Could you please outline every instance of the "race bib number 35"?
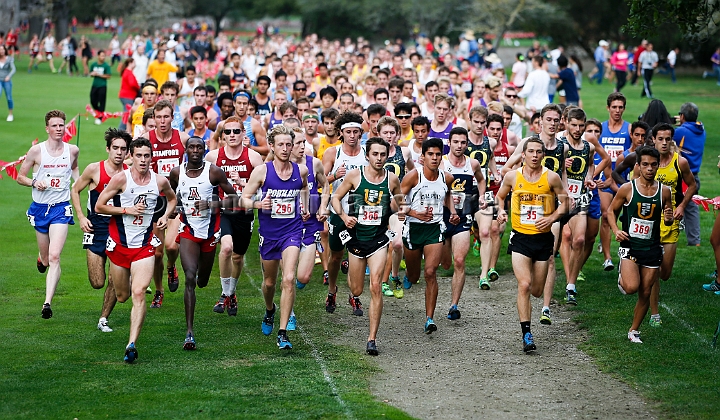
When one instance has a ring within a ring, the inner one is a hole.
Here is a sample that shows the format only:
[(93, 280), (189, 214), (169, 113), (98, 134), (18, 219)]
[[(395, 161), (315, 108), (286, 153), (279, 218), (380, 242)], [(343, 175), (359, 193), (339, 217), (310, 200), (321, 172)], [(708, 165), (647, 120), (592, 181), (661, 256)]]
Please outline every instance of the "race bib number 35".
[(630, 224), (629, 235), (634, 238), (643, 239), (650, 239), (653, 229), (654, 221), (650, 221), (636, 218), (632, 218)]
[(520, 220), (521, 224), (530, 225), (535, 225), (538, 219), (544, 217), (544, 213), (543, 206), (539, 205), (521, 205), (520, 214)]
[(383, 215), (383, 210), (382, 206), (360, 206), (358, 217), (358, 222), (364, 225), (380, 226)]
[(273, 198), (271, 201), (272, 204), (271, 209), (271, 218), (291, 218), (295, 217), (296, 211), (295, 198)]

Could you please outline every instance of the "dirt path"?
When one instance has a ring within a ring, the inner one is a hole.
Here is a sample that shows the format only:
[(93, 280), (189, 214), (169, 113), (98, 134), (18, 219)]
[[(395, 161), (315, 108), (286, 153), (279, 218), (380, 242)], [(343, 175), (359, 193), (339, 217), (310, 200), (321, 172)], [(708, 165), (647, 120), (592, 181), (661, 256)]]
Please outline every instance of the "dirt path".
[[(380, 356), (375, 359), (384, 372), (376, 376), (371, 385), (372, 392), (379, 398), (417, 418), (598, 418), (658, 418), (657, 410), (627, 385), (607, 374), (601, 373), (588, 356), (576, 347), (585, 337), (570, 319), (572, 314), (556, 304), (551, 307), (553, 324), (549, 327), (538, 323), (541, 301), (533, 299), (532, 327), (538, 349), (533, 355), (523, 355), (516, 306), (516, 284), (513, 277), (505, 275), (487, 291), (479, 290), (476, 276), (468, 278), (460, 305), (461, 320), (449, 321), (446, 316), (450, 300), (450, 279), (441, 279), (435, 320), (439, 330), (430, 336), (423, 334), (424, 316), (424, 284), (416, 285), (402, 299), (386, 298), (378, 340)], [(364, 317), (343, 316), (338, 318), (351, 327), (338, 341), (363, 351), (368, 329), (367, 313)], [(349, 314), (349, 305), (339, 305), (338, 312)], [(367, 308), (369, 298), (367, 289), (362, 300)]]

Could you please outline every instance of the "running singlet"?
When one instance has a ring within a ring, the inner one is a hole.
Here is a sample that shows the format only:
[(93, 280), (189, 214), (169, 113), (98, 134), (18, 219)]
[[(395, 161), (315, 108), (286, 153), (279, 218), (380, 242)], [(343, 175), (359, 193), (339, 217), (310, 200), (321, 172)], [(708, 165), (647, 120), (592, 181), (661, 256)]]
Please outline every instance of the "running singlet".
[[(208, 162), (204, 162), (202, 172), (195, 178), (189, 177), (186, 172), (186, 162), (181, 165), (176, 193), (180, 212), (181, 223), (187, 226), (193, 237), (200, 239), (207, 239), (215, 235), (220, 230), (220, 218), (218, 212), (214, 209), (198, 210), (195, 206), (195, 201), (211, 201), (215, 187), (211, 184), (209, 175), (211, 164)], [(183, 226), (179, 228), (182, 230)]]
[[(204, 142), (205, 144), (205, 151), (204, 153), (206, 156), (209, 151), (209, 145), (208, 143), (212, 136), (214, 132), (213, 131), (206, 128), (205, 132), (201, 137), (199, 136)], [(193, 128), (188, 131), (188, 135), (192, 137), (197, 135), (195, 133), (195, 128)]]
[[(353, 169), (364, 167), (368, 164), (365, 154), (365, 150), (362, 146), (357, 156), (349, 156), (343, 152), (342, 144), (335, 149), (337, 149), (335, 162), (330, 173), (335, 173), (340, 167), (345, 166), (346, 170), (346, 173)], [(341, 177), (332, 182), (331, 186), (332, 186), (331, 190), (336, 192), (345, 177)], [(348, 194), (341, 201), (344, 213), (349, 213), (348, 200)], [(330, 206), (331, 211), (335, 214), (334, 208)]]
[[(493, 152), (497, 170), (500, 171), (508, 161), (510, 154), (507, 147), (508, 145), (506, 141), (498, 141), (496, 147)], [(496, 194), (500, 187), (500, 185), (493, 182), (495, 179), (493, 174), (490, 174), (488, 182), (488, 189), (494, 193), (492, 194)]]
[(182, 115), (182, 113), (178, 105), (176, 105), (173, 114), (173, 120), (171, 123), (171, 127), (176, 130), (183, 131), (184, 131), (184, 119)]
[(486, 186), (489, 186), (489, 175), (488, 177), (490, 159), (493, 155), (490, 149), (489, 140), (487, 136), (483, 136), (482, 142), (478, 145), (469, 140), (465, 154), (471, 158), (477, 160), (480, 164), (483, 176), (486, 182)]
[(412, 139), (409, 144), (408, 148), (410, 151), (411, 158), (415, 165), (419, 167), (420, 165), (421, 167), (420, 161), (420, 157), (422, 156), (421, 152), (416, 152), (414, 151), (414, 147), (416, 140), (417, 139)]
[[(261, 116), (263, 116), (271, 113), (270, 102), (269, 98), (264, 104), (260, 104), (258, 101), (258, 106), (257, 113)], [(257, 102), (257, 96), (255, 99), (256, 99)]]
[(268, 129), (270, 130), (276, 126), (281, 125), (283, 121), (282, 118), (278, 119), (275, 118), (275, 114), (274, 112), (270, 114), (269, 123)]
[(624, 204), (624, 210), (621, 218), (623, 229), (629, 236), (629, 241), (621, 242), (620, 247), (643, 251), (652, 250), (660, 245), (660, 223), (662, 223), (662, 213), (663, 209), (662, 196), (662, 184), (657, 182), (657, 189), (654, 195), (647, 197), (643, 195), (637, 190), (636, 179), (632, 181), (632, 195), (629, 203)]
[(439, 138), (443, 140), (443, 144), (444, 146), (443, 151), (443, 155), (449, 154), (449, 134), (454, 126), (453, 122), (449, 122), (445, 129), (440, 132), (434, 131), (431, 124), (430, 132), (428, 138)]
[(544, 156), (542, 162), (544, 167), (558, 174), (562, 179), (562, 173), (565, 166), (564, 145), (565, 144), (564, 140), (556, 139), (556, 147), (553, 149), (547, 149), (544, 145)]
[(46, 188), (43, 192), (36, 188), (32, 188), (32, 198), (35, 203), (51, 205), (66, 202), (70, 200), (70, 183), (72, 175), (70, 148), (69, 144), (63, 142), (63, 151), (61, 155), (56, 157), (51, 156), (47, 149), (47, 142), (40, 143), (41, 156), (37, 172), (33, 172), (33, 180), (42, 181), (46, 184)]
[(138, 215), (125, 214), (112, 216), (109, 228), (109, 237), (107, 250), (112, 252), (116, 243), (124, 247), (133, 249), (151, 245), (153, 220), (153, 216), (160, 191), (157, 185), (156, 174), (151, 170), (151, 176), (147, 185), (139, 185), (133, 180), (130, 169), (126, 169), (124, 173), (126, 177), (126, 186), (124, 191), (113, 198), (115, 207), (132, 207), (141, 202), (145, 205), (145, 213)]
[(599, 140), (600, 145), (603, 147), (611, 159), (612, 170), (614, 170), (617, 157), (623, 153), (623, 151), (629, 149), (632, 144), (630, 133), (630, 125), (628, 122), (624, 121), (619, 131), (614, 133), (610, 131), (608, 121), (602, 122), (602, 131)]
[(432, 224), (436, 224), (443, 221), (443, 209), (446, 195), (448, 188), (445, 179), (444, 171), (440, 171), (436, 180), (432, 181), (425, 178), (423, 168), (419, 167), (417, 172), (418, 174), (418, 184), (413, 187), (410, 192), (409, 197), (411, 204), (411, 210), (419, 212), (425, 212), (428, 208), (432, 209), (433, 216), (431, 220), (427, 222), (408, 216), (406, 218), (406, 224), (413, 223)]
[(324, 230), (324, 222), (318, 222), (316, 215), (321, 203), (321, 199), (315, 175), (314, 166), (314, 160), (313, 156), (306, 156), (306, 165), (308, 169), (308, 175), (307, 182), (309, 194), (309, 199), (308, 203), (310, 216), (307, 220), (303, 222), (305, 231), (308, 232), (315, 232)]
[[(239, 157), (232, 159), (227, 156), (227, 146), (219, 149), (216, 164), (219, 167), (224, 171), (228, 180), (235, 190), (238, 196), (242, 195), (242, 189), (247, 182), (254, 168), (249, 158), (249, 149), (244, 147)], [(237, 171), (239, 184), (232, 180), (230, 174)], [(225, 196), (224, 191), (220, 190), (218, 193), (221, 200)], [(254, 212), (248, 212), (248, 214), (252, 216)], [(236, 210), (246, 210), (242, 208), (235, 209)]]
[(512, 228), (516, 231), (525, 234), (532, 235), (541, 233), (550, 232), (551, 226), (543, 230), (538, 229), (535, 224), (538, 219), (550, 215), (554, 210), (555, 195), (553, 193), (548, 181), (548, 175), (549, 171), (546, 167), (542, 169), (542, 173), (538, 180), (534, 182), (527, 181), (523, 174), (522, 167), (516, 171), (516, 179), (513, 187), (511, 199), (511, 216)]
[(303, 182), (298, 165), (292, 162), (292, 173), (286, 181), (277, 176), (273, 161), (265, 163), (267, 170), (265, 181), (261, 188), (261, 198), (271, 197), (271, 210), (258, 210), (258, 218), (260, 222), (259, 233), (262, 237), (275, 240), (289, 236), (293, 234), (302, 232), (303, 226), (299, 205), (299, 193), (303, 186)]
[(397, 176), (400, 181), (402, 180), (406, 173), (406, 162), (402, 150), (400, 146), (394, 146), (395, 152), (393, 156), (389, 156), (384, 166), (386, 169), (392, 172)]
[(319, 138), (319, 145), (317, 150), (316, 151), (316, 157), (321, 160), (323, 158), (325, 151), (331, 147), (342, 144), (338, 141), (336, 141), (336, 142), (332, 144), (327, 141), (327, 137), (324, 135), (320, 135)]
[[(104, 191), (111, 179), (111, 178), (107, 173), (105, 169), (105, 160), (99, 162), (99, 181), (95, 188), (89, 191), (87, 209), (88, 219), (92, 216), (111, 217), (110, 215), (102, 214), (96, 212), (95, 207), (100, 194)], [(109, 200), (107, 205), (114, 205), (113, 200)], [(123, 170), (128, 169), (127, 165), (123, 164)]]
[(382, 181), (377, 184), (370, 182), (364, 175), (364, 168), (361, 168), (360, 173), (361, 177), (360, 182), (356, 189), (350, 191), (349, 210), (348, 215), (357, 218), (357, 223), (353, 229), (350, 229), (352, 236), (361, 242), (370, 241), (379, 236), (386, 234), (388, 224), (391, 210), (390, 206), (389, 171), (385, 169), (385, 175)]
[(572, 159), (572, 165), (566, 169), (567, 175), (567, 184), (569, 196), (574, 199), (578, 199), (587, 192), (587, 190), (584, 184), (590, 164), (590, 148), (589, 143), (585, 140), (581, 138), (581, 149), (578, 150), (573, 148), (567, 140), (565, 140), (568, 145), (568, 158)]
[(665, 166), (659, 166), (655, 178), (660, 183), (669, 187), (671, 191), (671, 202), (673, 209), (685, 198), (681, 187), (682, 177), (682, 173), (679, 167), (679, 156), (677, 152), (675, 152), (670, 162)]
[(250, 142), (249, 144), (252, 146), (258, 146), (254, 133), (252, 129), (252, 124), (253, 118), (249, 115), (245, 121), (243, 121), (243, 122), (245, 134), (248, 138)]
[(130, 134), (135, 138), (136, 138), (143, 134), (143, 130), (144, 130), (142, 122), (145, 110), (145, 104), (140, 104), (136, 110), (132, 115), (131, 120), (131, 127)]
[(180, 165), (184, 155), (185, 149), (180, 137), (179, 131), (172, 128), (172, 135), (170, 140), (166, 142), (159, 141), (156, 134), (156, 130), (149, 131), (149, 139), (152, 146), (152, 162), (151, 167), (152, 171), (160, 175), (167, 177), (173, 168)]
[[(443, 158), (443, 165), (446, 172), (454, 177), (451, 187), (451, 192), (455, 208), (459, 216), (473, 215), (477, 211), (479, 206), (478, 199), (478, 183), (472, 169), (472, 159), (464, 156), (465, 164), (460, 167), (452, 166), (446, 154)], [(473, 216), (470, 216), (471, 221)]]

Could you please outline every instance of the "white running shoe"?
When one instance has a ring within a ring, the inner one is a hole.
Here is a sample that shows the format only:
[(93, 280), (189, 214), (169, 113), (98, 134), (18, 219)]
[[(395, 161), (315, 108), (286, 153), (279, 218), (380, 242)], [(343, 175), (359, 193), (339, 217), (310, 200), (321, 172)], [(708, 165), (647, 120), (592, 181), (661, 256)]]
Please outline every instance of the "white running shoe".
[(102, 120), (98, 118), (96, 118), (95, 121), (95, 125), (100, 125), (102, 124)]
[(7, 122), (11, 122), (14, 121), (14, 116), (12, 115), (8, 115), (7, 119), (6, 120)]
[(628, 334), (628, 339), (633, 343), (637, 343), (642, 344), (642, 342), (640, 338), (640, 332), (636, 330), (630, 330)]
[(615, 267), (611, 259), (608, 259), (604, 261), (603, 266), (604, 270), (607, 271), (611, 271), (615, 269)]
[(103, 319), (102, 319), (98, 322), (97, 327), (101, 332), (107, 333), (112, 332), (114, 331), (108, 326), (108, 324), (107, 320)]

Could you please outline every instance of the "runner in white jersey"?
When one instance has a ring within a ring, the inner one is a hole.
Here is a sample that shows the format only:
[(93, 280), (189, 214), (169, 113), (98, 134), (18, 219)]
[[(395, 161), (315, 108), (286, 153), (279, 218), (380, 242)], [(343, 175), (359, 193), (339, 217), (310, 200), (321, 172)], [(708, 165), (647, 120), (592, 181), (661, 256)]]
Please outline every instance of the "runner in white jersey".
[[(78, 160), (79, 150), (77, 146), (67, 144), (63, 142), (66, 116), (61, 110), (51, 110), (45, 117), (47, 140), (31, 147), (26, 156), (19, 171), (17, 180), (18, 184), (31, 187), (33, 202), (26, 214), (31, 225), (35, 228), (39, 252), (37, 267), (42, 274), (47, 271), (45, 300), (41, 314), (43, 318), (48, 319), (52, 317), (51, 303), (61, 274), (60, 263), (60, 256), (67, 237), (69, 224), (74, 224), (72, 207), (69, 202), (70, 198), (70, 179), (79, 179)], [(31, 168), (33, 171), (31, 179), (27, 176)]]
[[(340, 130), (342, 144), (327, 149), (323, 156), (323, 166), (333, 191), (338, 188), (347, 172), (353, 169), (367, 166), (367, 160), (363, 149), (360, 143), (363, 119), (361, 115), (347, 111), (340, 115), (336, 121), (336, 125)], [(326, 312), (334, 313), (336, 306), (335, 296), (337, 292), (336, 284), (338, 273), (346, 244), (350, 237), (341, 218), (336, 213), (332, 212), (328, 221), (330, 257), (328, 264), (328, 294), (325, 304)], [(349, 212), (348, 197), (344, 197), (341, 203), (345, 212)], [(361, 311), (355, 313), (362, 315)]]
[(196, 298), (195, 291), (196, 285), (202, 288), (208, 285), (216, 254), (216, 246), (220, 238), (220, 222), (219, 203), (214, 192), (217, 187), (227, 195), (234, 196), (235, 192), (222, 169), (204, 160), (205, 142), (199, 137), (191, 137), (186, 144), (187, 161), (172, 169), (169, 178), (172, 188), (176, 191), (181, 223), (177, 241), (180, 245), (180, 257), (185, 275), (185, 286), (184, 297), (187, 332), (183, 346), (184, 350), (194, 350), (196, 346), (193, 327)]
[(406, 270), (405, 287), (409, 288), (419, 280), (423, 254), (425, 263), (424, 275), (426, 283), (425, 297), (426, 319), (424, 330), (427, 335), (438, 329), (433, 320), (438, 290), (436, 274), (440, 262), (444, 239), (443, 205), (450, 210), (449, 223), (456, 225), (460, 223), (451, 195), (453, 176), (439, 170), (444, 146), (441, 139), (429, 139), (423, 143), (423, 157), (424, 165), (408, 173), (401, 183), (401, 189), (410, 208), (407, 214), (403, 236), (405, 251)]
[[(145, 292), (152, 278), (155, 257), (153, 247), (159, 245), (159, 240), (153, 233), (153, 217), (160, 192), (168, 199), (164, 214), (157, 220), (156, 225), (163, 230), (167, 226), (168, 215), (175, 210), (176, 200), (175, 194), (166, 178), (151, 171), (152, 151), (150, 141), (144, 137), (132, 141), (130, 148), (132, 163), (131, 168), (115, 175), (100, 195), (95, 208), (98, 213), (112, 215), (109, 230), (110, 236), (107, 242), (106, 253), (111, 262), (110, 269), (118, 302), (123, 303), (132, 296), (133, 307), (131, 312), (129, 342), (125, 350), (125, 362), (132, 363), (139, 357), (135, 344), (139, 336), (147, 310)], [(107, 205), (112, 199), (113, 205)]]
[(422, 148), (423, 142), (427, 139), (431, 129), (431, 124), (429, 119), (423, 116), (418, 116), (412, 122), (412, 129), (415, 137), (409, 142), (408, 148), (410, 152), (411, 158), (416, 166), (421, 166), (422, 162)]

